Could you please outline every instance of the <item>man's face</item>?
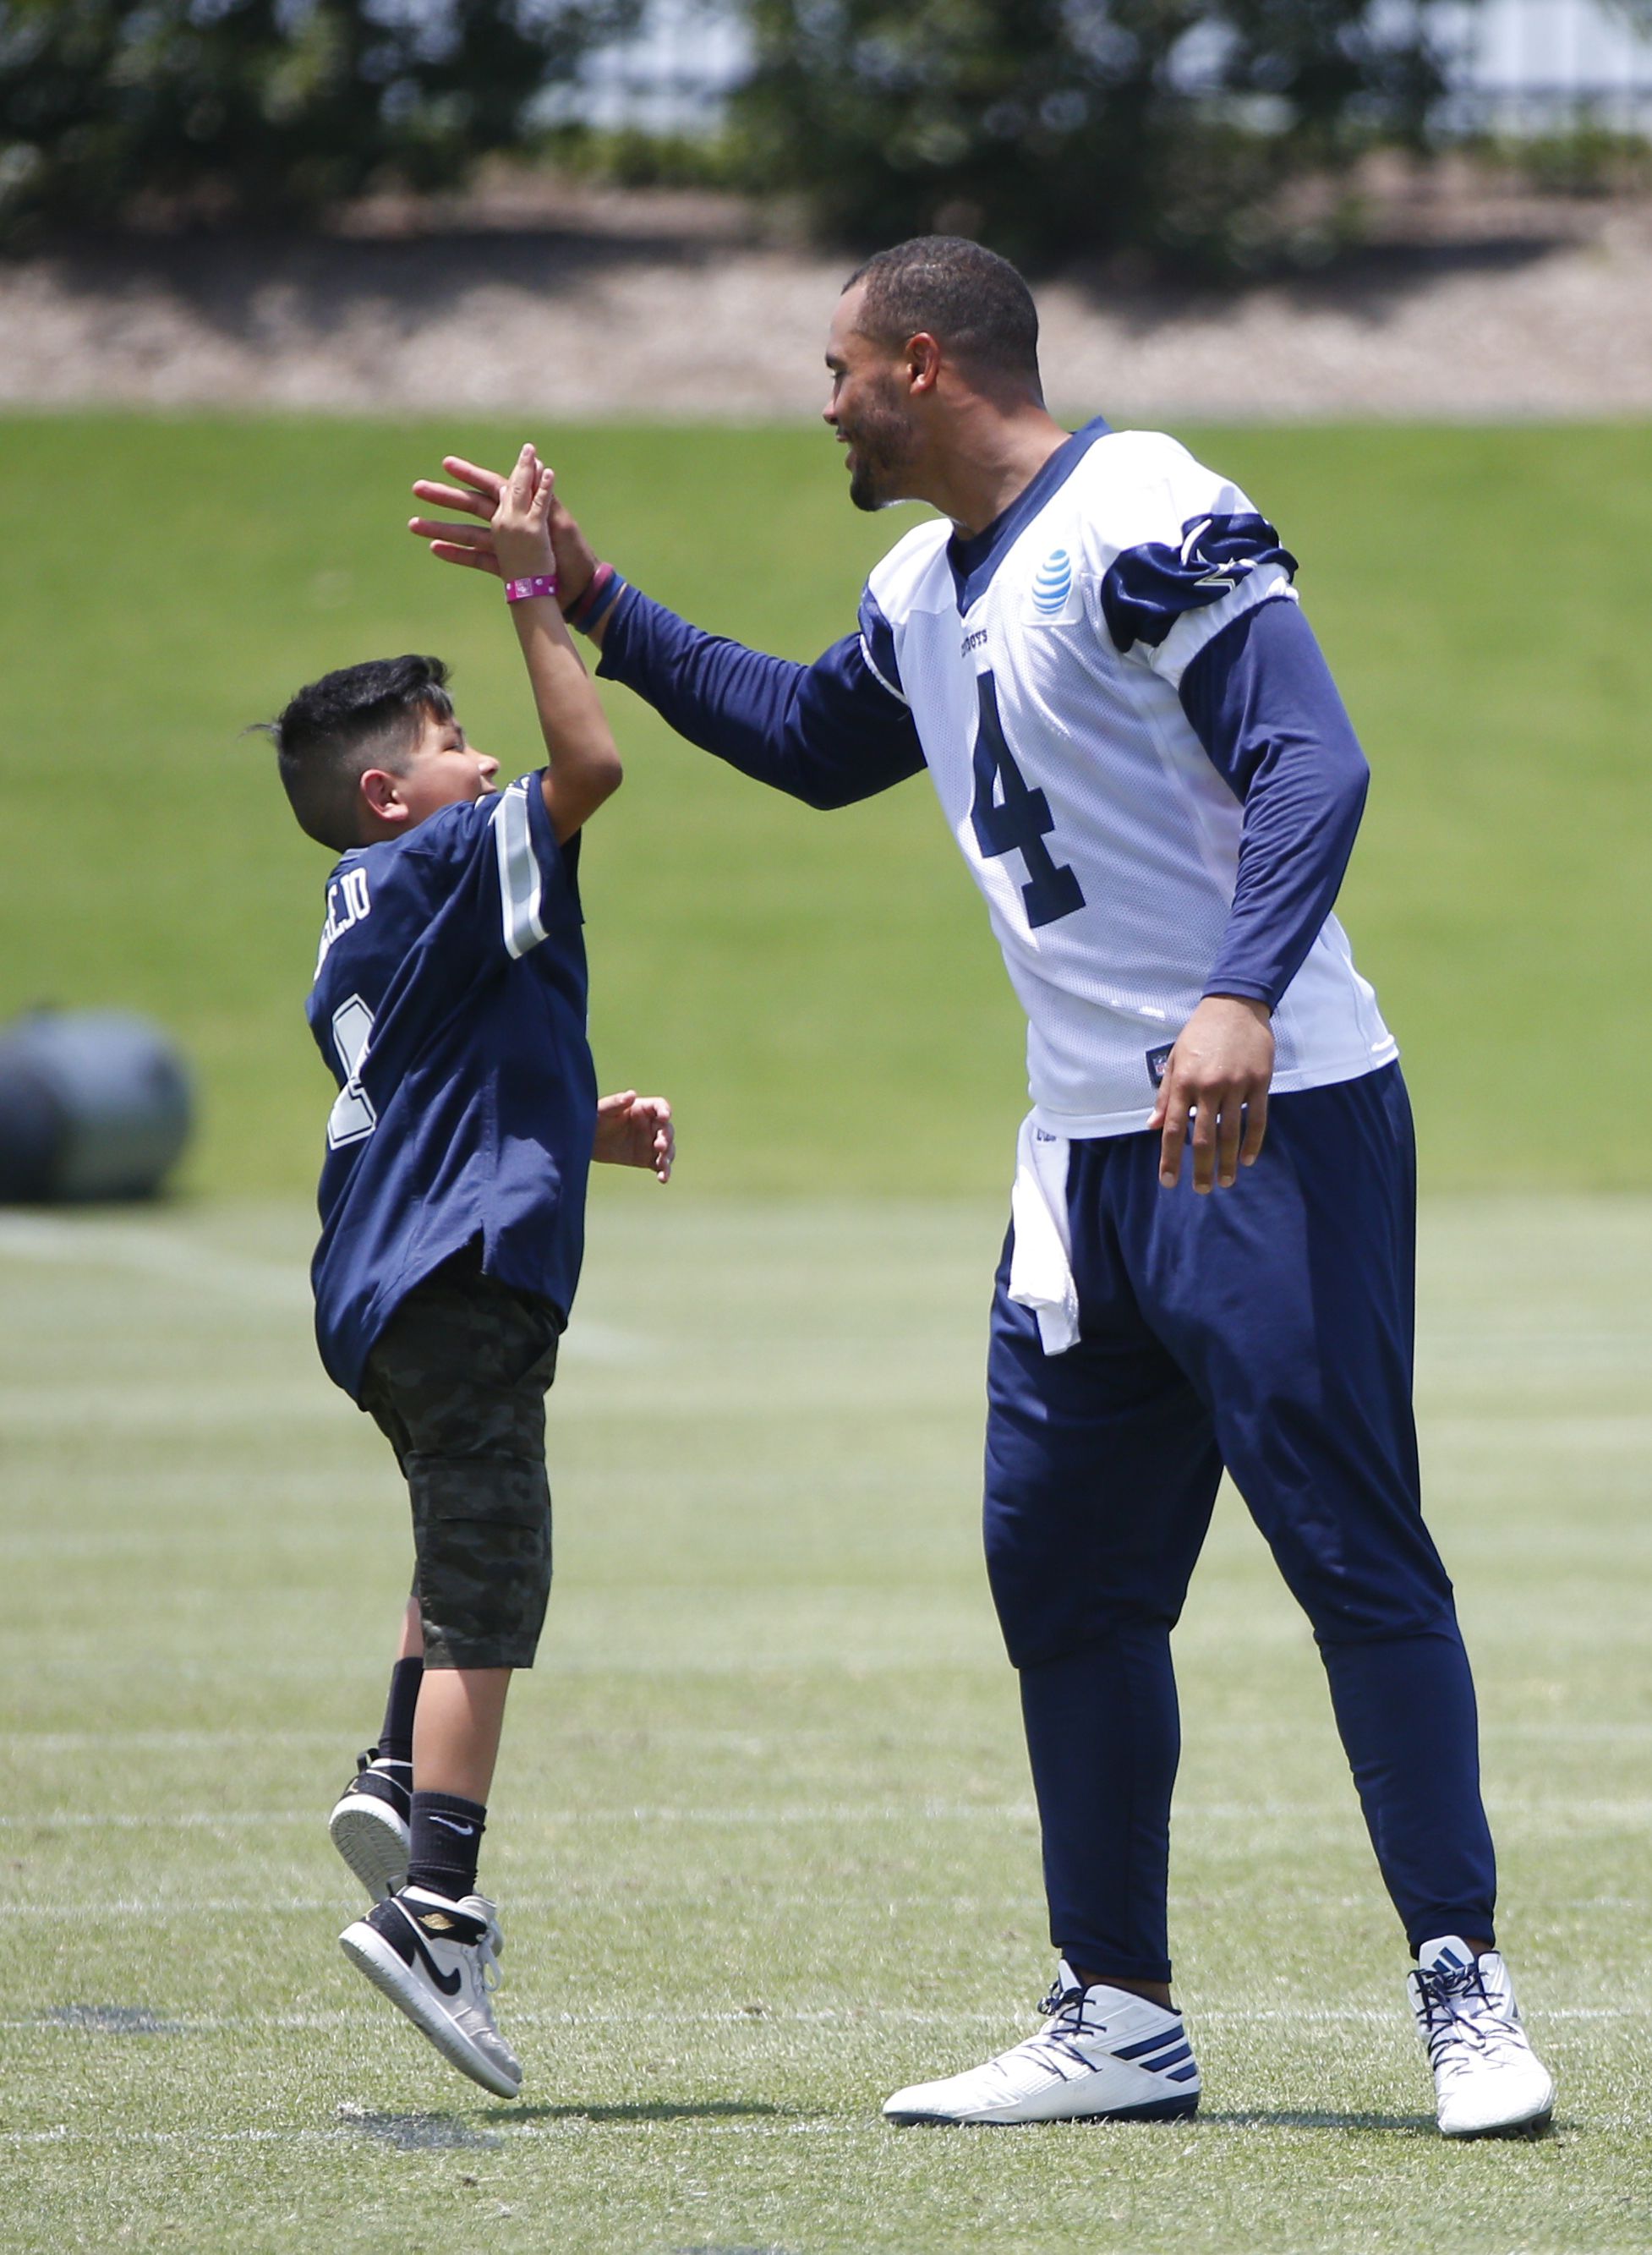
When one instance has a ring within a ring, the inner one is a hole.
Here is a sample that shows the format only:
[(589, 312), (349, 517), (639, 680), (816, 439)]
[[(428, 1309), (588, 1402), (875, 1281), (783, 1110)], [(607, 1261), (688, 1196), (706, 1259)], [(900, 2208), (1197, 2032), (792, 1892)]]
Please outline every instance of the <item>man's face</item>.
[(468, 743), (457, 717), (442, 720), (426, 708), (418, 741), (396, 770), (398, 800), (407, 810), (403, 829), (414, 828), (448, 804), (475, 802), (495, 788), (499, 764)]
[(868, 512), (913, 496), (908, 477), (917, 452), (917, 430), (909, 401), (904, 361), (892, 358), (888, 348), (861, 333), (855, 325), (866, 289), (861, 285), (843, 294), (833, 314), (826, 358), (833, 388), (822, 417), (846, 447), (852, 502)]

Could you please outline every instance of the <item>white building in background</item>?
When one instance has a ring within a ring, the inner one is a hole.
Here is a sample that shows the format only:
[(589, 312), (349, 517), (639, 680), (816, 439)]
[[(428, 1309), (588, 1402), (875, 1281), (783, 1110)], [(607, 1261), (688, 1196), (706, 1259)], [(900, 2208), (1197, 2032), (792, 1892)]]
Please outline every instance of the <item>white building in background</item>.
[(1585, 117), (1618, 130), (1652, 133), (1652, 9), (1632, 10), (1607, 0), (1481, 0), (1481, 5), (1462, 5), (1462, 0), (1435, 0), (1429, 11), (1439, 38), (1459, 59), (1448, 122), (1516, 133), (1548, 130)]
[[(1652, 135), (1652, 0), (1421, 0), (1436, 36), (1455, 60), (1444, 123), (1452, 130), (1527, 134), (1563, 129), (1585, 119), (1613, 130)], [(726, 96), (747, 68), (751, 48), (739, 11), (713, 0), (650, 0), (643, 30), (635, 39), (591, 55), (577, 94), (559, 100), (555, 115), (577, 116), (600, 129), (635, 128), (655, 133), (693, 133), (714, 127)], [(1394, 0), (1409, 10), (1414, 0)]]

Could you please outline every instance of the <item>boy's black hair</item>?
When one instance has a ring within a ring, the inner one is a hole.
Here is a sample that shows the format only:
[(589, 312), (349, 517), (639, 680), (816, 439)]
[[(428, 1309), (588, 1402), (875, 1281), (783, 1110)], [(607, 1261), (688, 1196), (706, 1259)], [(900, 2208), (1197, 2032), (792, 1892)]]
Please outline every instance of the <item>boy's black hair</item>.
[(930, 235), (910, 240), (874, 255), (857, 268), (844, 285), (846, 291), (862, 282), (867, 285), (857, 326), (864, 334), (898, 350), (915, 334), (928, 333), (952, 353), (967, 373), (1030, 388), (1036, 397), (1043, 398), (1037, 355), (1038, 318), (1030, 290), (1015, 265), (983, 246), (966, 238)]
[(371, 661), (332, 671), (300, 689), (274, 721), (258, 725), (275, 742), (281, 780), (300, 826), (320, 842), (341, 853), (362, 842), (359, 779), (369, 767), (383, 766), (396, 771), (418, 741), (426, 713), (443, 722), (453, 717), (446, 665), (433, 657), (406, 655), (396, 658)]

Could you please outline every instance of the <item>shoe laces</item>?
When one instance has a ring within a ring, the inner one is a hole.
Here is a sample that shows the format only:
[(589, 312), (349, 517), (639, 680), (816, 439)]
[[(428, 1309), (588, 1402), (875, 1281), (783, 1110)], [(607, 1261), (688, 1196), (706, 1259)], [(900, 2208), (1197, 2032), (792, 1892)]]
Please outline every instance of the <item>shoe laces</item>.
[(1417, 1977), (1424, 2008), (1426, 2040), (1431, 2062), (1438, 2064), (1454, 2048), (1494, 2063), (1500, 2055), (1512, 2055), (1524, 2049), (1512, 2006), (1487, 1992), (1479, 1961), (1452, 1970), (1419, 1971)]
[(1064, 1988), (1058, 1978), (1038, 2008), (1047, 2025), (1036, 2036), (1028, 2040), (1028, 2047), (1063, 2055), (1086, 2069), (1093, 2063), (1079, 2048), (1079, 2039), (1085, 2034), (1103, 2033), (1101, 2027), (1087, 2031), (1084, 2021), (1087, 1991), (1076, 1985)]
[(1082, 2023), (1084, 2000), (1087, 1992), (1077, 1985), (1064, 1988), (1058, 1978), (1039, 2005), (1039, 2013), (1045, 2020), (1060, 2019), (1076, 2032)]
[(489, 1906), (482, 1933), (475, 1945), (480, 1985), (485, 1993), (491, 1995), (503, 1986), (504, 1978), (498, 1956), (503, 1946), (503, 1935)]

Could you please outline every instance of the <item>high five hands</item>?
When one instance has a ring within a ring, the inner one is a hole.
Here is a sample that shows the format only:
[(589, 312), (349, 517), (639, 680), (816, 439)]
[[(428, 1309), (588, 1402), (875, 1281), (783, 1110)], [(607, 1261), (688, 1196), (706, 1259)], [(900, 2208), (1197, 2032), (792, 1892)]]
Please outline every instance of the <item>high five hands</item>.
[(1160, 1184), (1172, 1189), (1180, 1178), (1185, 1145), (1191, 1141), (1193, 1156), (1193, 1187), (1199, 1195), (1234, 1186), (1240, 1165), (1254, 1165), (1263, 1146), (1276, 1045), (1266, 1004), (1246, 998), (1213, 994), (1204, 999), (1189, 1019), (1170, 1052), (1149, 1128), (1161, 1133)]
[[(454, 483), (419, 480), (411, 487), (416, 498), (436, 509), (458, 512), (472, 523), (421, 515), (409, 520), (408, 532), (428, 544), (432, 556), (444, 562), (501, 576), (494, 524), (510, 486), (506, 476), (458, 457), (444, 457), (442, 467)], [(553, 477), (546, 522), (559, 583), (559, 599), (565, 609), (572, 606), (588, 586), (598, 562), (574, 519), (554, 493)]]

